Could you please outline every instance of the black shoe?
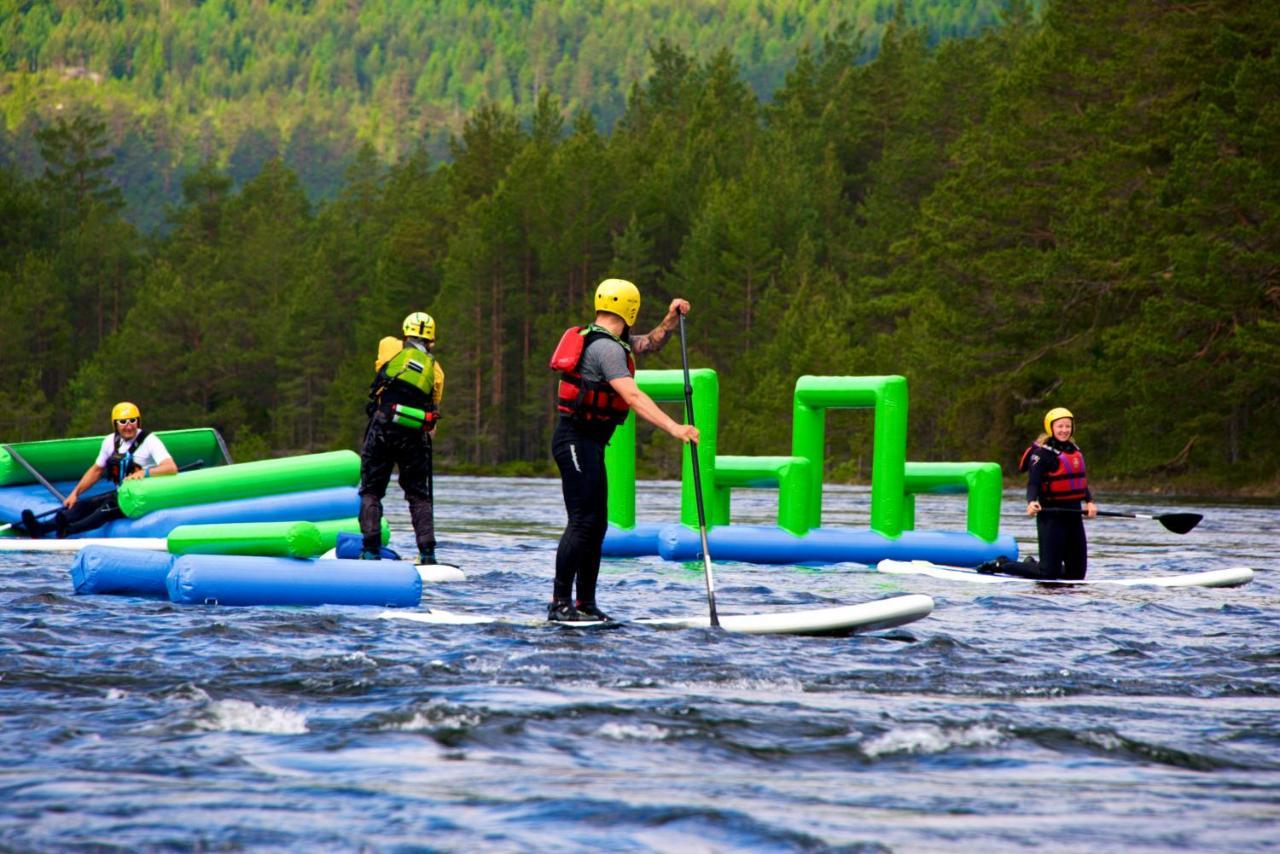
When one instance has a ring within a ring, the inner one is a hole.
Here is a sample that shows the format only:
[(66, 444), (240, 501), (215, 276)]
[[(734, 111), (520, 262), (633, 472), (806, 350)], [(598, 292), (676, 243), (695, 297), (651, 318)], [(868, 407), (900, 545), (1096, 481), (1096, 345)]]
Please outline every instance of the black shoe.
[(55, 513), (54, 522), (57, 539), (66, 539), (69, 532), (69, 524), (65, 513), (61, 511)]
[(579, 601), (575, 603), (575, 608), (580, 615), (579, 619), (585, 619), (596, 620), (606, 622), (610, 621), (609, 616), (599, 609), (595, 603), (586, 604)]
[(583, 620), (582, 616), (568, 600), (553, 600), (548, 607), (547, 620), (550, 622), (577, 622)]
[(419, 552), (417, 563), (421, 565), (423, 564), (430, 565), (437, 565), (438, 561), (433, 550), (426, 552)]
[(976, 567), (976, 571), (981, 574), (996, 574), (1000, 572), (1002, 567), (1010, 562), (1008, 558), (1002, 555), (998, 557), (994, 560), (985, 562)]
[(42, 535), (39, 524), (35, 517), (34, 513), (28, 509), (21, 510), (21, 525), (29, 537), (34, 538), (40, 538)]

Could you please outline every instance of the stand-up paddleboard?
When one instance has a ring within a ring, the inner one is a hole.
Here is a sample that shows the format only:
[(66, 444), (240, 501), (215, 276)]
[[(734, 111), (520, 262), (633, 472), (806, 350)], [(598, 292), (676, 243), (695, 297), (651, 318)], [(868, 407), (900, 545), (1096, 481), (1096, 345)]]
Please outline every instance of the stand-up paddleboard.
[(446, 564), (415, 564), (418, 573), (424, 583), (454, 582), (466, 580), (466, 575), (458, 566)]
[[(466, 575), (458, 566), (449, 564), (416, 564), (417, 571), (423, 583), (457, 582), (466, 580)], [(337, 559), (337, 549), (331, 549), (321, 555), (319, 559)]]
[[(729, 632), (751, 634), (841, 635), (892, 628), (921, 619), (932, 611), (934, 600), (927, 595), (911, 594), (854, 605), (784, 612), (719, 616), (720, 627)], [(382, 612), (378, 617), (439, 625), (471, 625), (491, 623), (538, 626), (603, 627), (622, 625), (640, 625), (658, 628), (685, 628), (710, 627), (709, 615), (681, 617), (652, 617), (620, 622), (583, 621), (570, 623), (554, 623), (541, 619), (516, 616), (467, 614), (432, 609), (427, 611), (390, 610)]]
[(155, 551), (167, 551), (167, 540), (163, 538), (131, 538), (127, 537), (101, 538), (34, 539), (23, 537), (0, 537), (0, 553), (11, 552), (15, 553), (28, 552), (78, 552), (88, 546), (107, 546)]
[(1143, 576), (1119, 579), (1105, 578), (1088, 578), (1078, 581), (1032, 579), (1007, 575), (985, 574), (969, 569), (939, 565), (924, 561), (900, 561), (887, 559), (879, 562), (877, 569), (880, 573), (926, 576), (939, 579), (982, 584), (999, 584), (1016, 583), (1061, 586), (1122, 586), (1127, 587), (1150, 586), (1171, 588), (1192, 587), (1235, 587), (1250, 583), (1254, 574), (1252, 568), (1241, 566), (1208, 571), (1165, 576)]

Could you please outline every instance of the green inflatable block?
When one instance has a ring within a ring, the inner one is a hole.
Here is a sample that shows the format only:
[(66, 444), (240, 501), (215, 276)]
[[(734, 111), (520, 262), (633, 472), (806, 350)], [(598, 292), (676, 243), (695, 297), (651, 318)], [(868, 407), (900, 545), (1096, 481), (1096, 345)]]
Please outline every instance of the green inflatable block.
[(173, 554), (249, 555), (302, 558), (316, 557), (326, 550), (322, 536), (314, 523), (301, 521), (297, 522), (271, 522), (185, 525), (175, 528), (167, 537), (168, 551)]
[[(344, 519), (317, 521), (313, 523), (320, 533), (324, 552), (336, 547), (339, 533), (361, 534), (359, 522), (356, 517)], [(381, 521), (381, 543), (385, 546), (390, 542), (390, 528), (385, 516)]]
[(135, 518), (161, 509), (321, 489), (357, 485), (360, 474), (360, 457), (351, 450), (265, 460), (186, 472), (175, 475), (124, 481), (119, 491), (119, 506), (126, 516)]
[[(77, 481), (95, 461), (102, 444), (103, 436), (15, 443), (0, 447), (0, 487), (38, 482), (9, 449), (14, 452), (49, 481)], [(200, 459), (206, 467), (220, 466), (226, 461), (221, 438), (216, 430), (209, 428), (155, 431), (180, 468), (188, 466)]]

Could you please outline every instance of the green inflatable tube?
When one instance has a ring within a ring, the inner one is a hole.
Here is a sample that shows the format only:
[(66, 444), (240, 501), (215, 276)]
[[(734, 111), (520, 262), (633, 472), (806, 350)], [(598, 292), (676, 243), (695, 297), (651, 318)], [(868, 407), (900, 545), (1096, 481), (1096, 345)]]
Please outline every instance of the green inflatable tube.
[[(38, 482), (14, 455), (19, 456), (49, 481), (77, 481), (95, 461), (102, 444), (103, 436), (16, 443), (0, 446), (0, 487)], [(207, 468), (229, 463), (221, 436), (212, 428), (155, 431), (180, 468), (201, 460)]]
[[(168, 550), (171, 554), (204, 554), (249, 555), (306, 558), (317, 557), (336, 547), (338, 534), (343, 532), (356, 533), (360, 531), (358, 518), (338, 519), (340, 520), (280, 522), (207, 524), (179, 526), (170, 533), (167, 540)], [(390, 537), (390, 530), (387, 521), (382, 519), (382, 544), (388, 544)]]
[(124, 481), (119, 490), (119, 506), (127, 517), (136, 518), (148, 513), (167, 508), (345, 486), (355, 486), (359, 482), (360, 459), (354, 452), (346, 450), (201, 469), (172, 476)]
[[(320, 533), (323, 547), (322, 552), (336, 548), (338, 533), (360, 533), (360, 526), (357, 518), (317, 521), (313, 523)], [(385, 516), (381, 521), (381, 543), (385, 546), (390, 542), (390, 528)]]
[(299, 521), (225, 524), (185, 525), (175, 528), (167, 537), (168, 551), (173, 554), (250, 555), (281, 557), (308, 558), (320, 555), (325, 549), (320, 532), (312, 522)]

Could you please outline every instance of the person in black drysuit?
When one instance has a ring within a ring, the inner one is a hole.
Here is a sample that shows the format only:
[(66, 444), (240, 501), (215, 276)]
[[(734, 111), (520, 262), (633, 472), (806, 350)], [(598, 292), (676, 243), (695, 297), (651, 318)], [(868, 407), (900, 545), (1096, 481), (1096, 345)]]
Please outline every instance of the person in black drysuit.
[(556, 403), (560, 416), (552, 441), (552, 452), (560, 472), (568, 521), (557, 548), (553, 595), (546, 618), (551, 621), (605, 621), (610, 619), (596, 604), (596, 586), (601, 560), (601, 549), (607, 527), (607, 482), (604, 451), (615, 429), (631, 411), (683, 442), (697, 442), (697, 428), (675, 422), (635, 384), (633, 353), (655, 352), (662, 347), (678, 324), (678, 315), (689, 311), (689, 303), (682, 299), (673, 299), (661, 324), (645, 336), (628, 335), (639, 311), (640, 295), (633, 282), (608, 278), (598, 286), (595, 299), (596, 315), (591, 326), (567, 330), (552, 360), (552, 368), (562, 371)]
[(1044, 419), (1046, 432), (1024, 452), (1020, 468), (1028, 473), (1027, 498), (1027, 514), (1036, 517), (1040, 560), (1009, 561), (1001, 558), (978, 567), (978, 572), (1006, 574), (1042, 580), (1084, 580), (1087, 570), (1087, 542), (1082, 519), (1096, 517), (1097, 508), (1088, 484), (1083, 455), (1074, 441), (1074, 417), (1069, 410), (1060, 407), (1049, 410)]
[(370, 416), (362, 446), (359, 520), (363, 542), (360, 559), (381, 559), (382, 504), (393, 468), (399, 466), (399, 483), (408, 501), (421, 564), (436, 564), (432, 479), (432, 443), (444, 381), (443, 371), (431, 352), (435, 342), (435, 321), (429, 314), (414, 312), (403, 320), (404, 340), (388, 337), (381, 340), (367, 412)]

